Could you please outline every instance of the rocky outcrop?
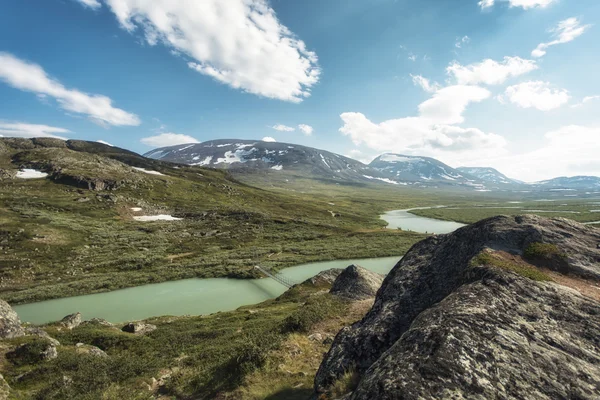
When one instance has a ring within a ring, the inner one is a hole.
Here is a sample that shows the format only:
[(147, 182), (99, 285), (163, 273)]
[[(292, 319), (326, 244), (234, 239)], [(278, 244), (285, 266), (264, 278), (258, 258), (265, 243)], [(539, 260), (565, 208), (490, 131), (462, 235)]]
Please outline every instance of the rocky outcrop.
[(308, 279), (305, 283), (310, 283), (315, 286), (331, 286), (336, 279), (342, 272), (344, 270), (337, 268), (333, 268), (331, 269), (319, 272), (318, 274)]
[(92, 318), (92, 319), (84, 321), (79, 325), (82, 326), (94, 326), (105, 327), (116, 328), (113, 324), (106, 320), (101, 318)]
[(375, 297), (377, 290), (381, 287), (384, 277), (383, 275), (370, 271), (362, 267), (355, 265), (350, 265), (340, 274), (334, 282), (332, 287), (330, 293), (338, 296), (356, 300), (362, 300)]
[(147, 333), (151, 332), (157, 329), (155, 325), (142, 322), (132, 322), (127, 324), (120, 329), (124, 332), (132, 333), (138, 335), (143, 335)]
[(550, 282), (537, 282), (498, 266), (474, 265), (473, 258), (486, 248), (520, 255), (534, 243), (553, 244), (565, 261), (560, 272), (597, 281), (600, 277), (600, 231), (565, 219), (548, 219), (532, 216), (502, 217), (485, 220), (450, 234), (431, 237), (415, 245), (387, 276), (370, 311), (361, 321), (340, 331), (320, 367), (315, 380), (315, 393), (323, 393), (349, 370), (359, 374), (359, 384), (348, 399), (479, 399), (494, 398), (543, 399), (566, 398), (593, 399), (600, 385), (600, 303), (573, 290)]
[(98, 357), (104, 358), (109, 356), (104, 352), (104, 351), (99, 348), (95, 346), (87, 345), (83, 343), (77, 343), (76, 346), (76, 353), (79, 354), (85, 354), (93, 356)]
[(60, 322), (61, 325), (68, 329), (72, 329), (77, 327), (81, 324), (82, 320), (81, 313), (77, 312), (78, 313), (71, 314), (64, 317)]
[(26, 327), (25, 331), (27, 335), (35, 336), (46, 339), (49, 342), (55, 346), (59, 346), (60, 342), (57, 340), (53, 338), (44, 330), (40, 328), (36, 327)]
[(0, 339), (8, 339), (18, 337), (25, 335), (25, 332), (21, 325), (20, 321), (17, 314), (10, 306), (6, 301), (0, 300)]

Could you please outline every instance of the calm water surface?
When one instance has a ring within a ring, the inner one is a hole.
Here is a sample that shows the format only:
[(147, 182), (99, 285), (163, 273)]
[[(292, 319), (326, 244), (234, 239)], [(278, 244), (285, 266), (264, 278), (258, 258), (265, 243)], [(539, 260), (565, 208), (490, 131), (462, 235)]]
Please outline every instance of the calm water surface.
[[(200, 315), (232, 310), (244, 305), (255, 304), (281, 295), (287, 288), (271, 279), (241, 280), (221, 278), (211, 279), (190, 279), (147, 285), (103, 293), (52, 300), (22, 305), (14, 307), (22, 321), (40, 324), (59, 320), (66, 315), (81, 311), (83, 319), (102, 318), (112, 322), (119, 322), (143, 319), (155, 316), (168, 315)], [(355, 263), (373, 271), (387, 274), (402, 257), (381, 258), (356, 260), (344, 260), (304, 264), (282, 270), (282, 274), (294, 282), (299, 283), (325, 270), (332, 268), (344, 268), (351, 264)]]
[(388, 229), (398, 229), (407, 230), (422, 233), (430, 233), (443, 234), (452, 232), (461, 227), (466, 226), (463, 224), (451, 221), (446, 221), (423, 217), (410, 213), (411, 210), (425, 209), (429, 209), (433, 207), (422, 207), (403, 210), (396, 210), (387, 212), (380, 217), (388, 223)]

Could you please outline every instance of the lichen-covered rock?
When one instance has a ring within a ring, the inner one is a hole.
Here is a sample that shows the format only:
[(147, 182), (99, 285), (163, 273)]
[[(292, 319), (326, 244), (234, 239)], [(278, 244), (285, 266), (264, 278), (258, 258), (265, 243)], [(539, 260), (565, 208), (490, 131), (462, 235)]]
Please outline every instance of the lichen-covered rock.
[(381, 287), (384, 277), (383, 275), (370, 271), (362, 267), (355, 265), (350, 265), (336, 278), (329, 293), (355, 300), (362, 300), (375, 297), (377, 290)]
[(5, 400), (9, 399), (10, 391), (10, 387), (2, 375), (0, 373), (0, 400)]
[(106, 320), (101, 318), (92, 318), (92, 319), (84, 321), (79, 325), (82, 326), (96, 326), (109, 327), (116, 328), (113, 324)]
[(139, 322), (133, 322), (129, 323), (122, 327), (121, 331), (131, 333), (138, 335), (143, 335), (147, 333), (151, 332), (157, 329), (155, 325), (142, 322), (138, 321)]
[(17, 314), (10, 306), (6, 301), (0, 300), (0, 339), (6, 339), (18, 337), (25, 335), (24, 329), (22, 327), (19, 319)]
[(473, 266), (470, 261), (486, 248), (521, 255), (533, 242), (554, 244), (566, 262), (560, 272), (597, 281), (600, 277), (600, 231), (565, 219), (547, 219), (534, 216), (495, 217), (461, 229), (451, 234), (431, 237), (415, 245), (387, 276), (370, 311), (361, 321), (340, 331), (320, 367), (315, 379), (316, 394), (324, 392), (349, 370), (359, 374), (358, 386), (348, 399), (510, 399), (596, 398), (600, 384), (600, 303), (573, 290), (548, 282), (536, 282), (507, 270), (490, 266)]
[(54, 359), (58, 356), (57, 347), (52, 343), (45, 339), (39, 339), (24, 343), (18, 346), (13, 350), (7, 353), (6, 356), (7, 360), (16, 365), (26, 365), (35, 364), (41, 361), (46, 361)]
[(60, 324), (68, 329), (72, 329), (77, 327), (81, 324), (82, 320), (81, 313), (77, 312), (78, 313), (71, 314), (64, 317), (60, 322)]
[(48, 341), (55, 346), (59, 346), (60, 342), (57, 340), (53, 338), (44, 330), (38, 327), (27, 327), (25, 330), (26, 334), (29, 335), (35, 336), (46, 339)]

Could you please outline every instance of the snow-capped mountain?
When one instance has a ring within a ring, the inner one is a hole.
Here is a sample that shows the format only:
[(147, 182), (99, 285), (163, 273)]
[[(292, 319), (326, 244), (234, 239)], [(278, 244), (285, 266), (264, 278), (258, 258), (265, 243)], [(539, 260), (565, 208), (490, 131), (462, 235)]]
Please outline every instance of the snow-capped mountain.
[(443, 182), (459, 184), (475, 184), (480, 183), (475, 179), (466, 175), (451, 167), (435, 159), (427, 157), (409, 156), (397, 154), (387, 153), (378, 157), (368, 165), (396, 181), (411, 182)]
[(509, 178), (497, 170), (493, 168), (487, 167), (460, 167), (456, 169), (456, 170), (464, 174), (469, 175), (478, 179), (485, 183), (498, 184), (518, 184), (522, 183), (522, 182)]
[(194, 144), (186, 144), (160, 148), (147, 152), (144, 156), (155, 159), (185, 164), (233, 170), (266, 170), (299, 172), (322, 178), (368, 182), (384, 180), (384, 176), (360, 162), (337, 154), (304, 146), (293, 144), (252, 140), (227, 139), (210, 141)]
[(600, 177), (590, 176), (576, 176), (574, 177), (562, 177), (554, 178), (549, 180), (537, 182), (533, 185), (540, 187), (560, 189), (582, 189), (580, 190), (594, 189), (598, 190), (600, 187)]

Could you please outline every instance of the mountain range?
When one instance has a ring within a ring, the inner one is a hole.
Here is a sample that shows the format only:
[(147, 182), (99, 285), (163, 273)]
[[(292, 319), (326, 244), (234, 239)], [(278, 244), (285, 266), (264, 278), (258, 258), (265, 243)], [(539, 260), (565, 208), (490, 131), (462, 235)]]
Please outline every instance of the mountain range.
[(465, 167), (453, 168), (434, 158), (388, 153), (380, 155), (367, 165), (354, 159), (327, 151), (295, 144), (254, 140), (228, 139), (219, 139), (200, 143), (186, 144), (158, 148), (144, 154), (148, 158), (164, 161), (229, 170), (234, 173), (245, 173), (259, 171), (300, 174), (314, 178), (338, 181), (387, 183), (388, 184), (426, 186), (453, 186), (469, 188), (476, 190), (515, 189), (523, 186), (532, 187), (541, 190), (562, 189), (590, 190), (600, 188), (600, 177), (563, 177), (535, 183), (530, 185), (516, 179), (510, 178), (493, 168), (487, 167)]

